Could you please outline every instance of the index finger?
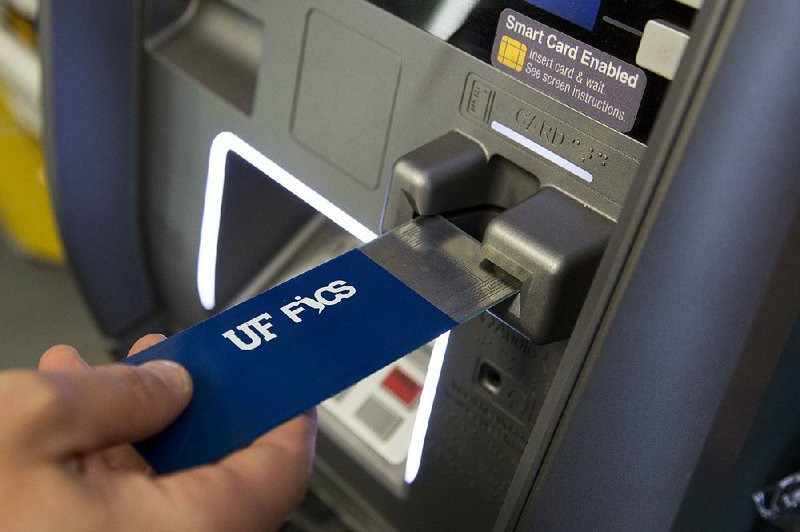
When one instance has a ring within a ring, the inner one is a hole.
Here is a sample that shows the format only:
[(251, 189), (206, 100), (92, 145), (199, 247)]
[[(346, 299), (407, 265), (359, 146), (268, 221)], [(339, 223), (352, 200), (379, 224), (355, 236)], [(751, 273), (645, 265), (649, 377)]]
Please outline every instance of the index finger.
[(140, 352), (161, 342), (167, 338), (161, 334), (152, 333), (144, 336), (138, 339), (131, 347), (128, 354), (129, 357), (139, 353)]

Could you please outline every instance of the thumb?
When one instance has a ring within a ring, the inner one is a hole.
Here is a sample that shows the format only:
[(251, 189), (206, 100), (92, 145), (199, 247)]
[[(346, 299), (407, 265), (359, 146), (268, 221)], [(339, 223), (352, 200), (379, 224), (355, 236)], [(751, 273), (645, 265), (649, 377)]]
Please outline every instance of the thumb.
[(191, 398), (192, 388), (191, 378), (183, 367), (173, 362), (156, 360), (138, 367), (116, 364), (90, 369), (53, 372), (39, 371), (43, 380), (39, 392), (45, 397), (39, 401), (42, 419), (28, 426), (38, 427), (34, 442), (44, 445), (46, 454), (61, 456), (71, 453), (87, 452), (125, 443), (131, 443), (148, 437), (165, 428), (183, 411)]

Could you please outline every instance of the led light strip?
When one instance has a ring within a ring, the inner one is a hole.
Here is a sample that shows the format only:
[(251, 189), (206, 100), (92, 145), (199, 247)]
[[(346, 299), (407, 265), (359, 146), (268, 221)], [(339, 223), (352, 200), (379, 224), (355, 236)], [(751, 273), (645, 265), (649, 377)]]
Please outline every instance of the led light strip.
[(227, 154), (232, 151), (237, 154), (277, 183), (364, 243), (377, 238), (375, 233), (301, 181), (276, 163), (258, 151), (232, 132), (221, 132), (213, 140), (210, 149), (208, 170), (200, 239), (197, 269), (197, 289), (201, 304), (205, 309), (210, 310), (216, 306), (216, 275), (217, 253), (222, 204), (225, 183)]
[(495, 131), (550, 161), (585, 181), (591, 183), (594, 179), (591, 173), (571, 162), (545, 147), (522, 135), (503, 124), (497, 121), (492, 121), (491, 128)]
[(424, 447), (424, 443), (441, 373), (449, 339), (450, 331), (439, 337), (434, 341), (425, 379), (419, 401), (409, 446), (404, 475), (405, 482), (411, 484), (416, 478), (420, 468)]

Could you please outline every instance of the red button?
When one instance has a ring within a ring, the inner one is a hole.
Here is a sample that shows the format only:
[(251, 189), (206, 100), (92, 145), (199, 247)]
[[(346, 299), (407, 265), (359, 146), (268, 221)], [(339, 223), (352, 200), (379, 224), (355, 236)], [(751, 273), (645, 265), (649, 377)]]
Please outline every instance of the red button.
[(382, 386), (390, 392), (410, 408), (419, 396), (423, 387), (396, 366), (382, 382)]

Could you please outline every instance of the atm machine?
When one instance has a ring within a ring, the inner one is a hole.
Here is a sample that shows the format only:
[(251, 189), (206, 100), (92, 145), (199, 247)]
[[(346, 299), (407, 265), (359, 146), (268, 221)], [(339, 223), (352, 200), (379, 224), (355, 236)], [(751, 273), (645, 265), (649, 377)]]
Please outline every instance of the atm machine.
[[(516, 296), (321, 404), (316, 466), (308, 500), (286, 527), (303, 530), (750, 530), (763, 528), (751, 495), (800, 469), (800, 230), (800, 62), (800, 5), (794, 0), (424, 0), (262, 0), (64, 0), (44, 3), (40, 24), (45, 70), (46, 142), (55, 203), (70, 262), (98, 322), (120, 353), (144, 332), (175, 332), (419, 216), (441, 215), (481, 241), (483, 258), (522, 281)], [(778, 500), (791, 513), (795, 499)]]

